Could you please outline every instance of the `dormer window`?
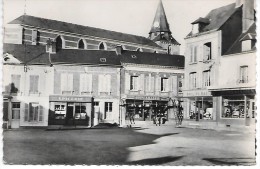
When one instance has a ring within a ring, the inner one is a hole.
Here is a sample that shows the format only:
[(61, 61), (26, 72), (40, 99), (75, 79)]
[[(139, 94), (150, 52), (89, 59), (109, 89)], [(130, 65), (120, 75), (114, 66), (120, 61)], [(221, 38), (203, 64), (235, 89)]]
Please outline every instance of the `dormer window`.
[(107, 46), (106, 43), (102, 42), (99, 44), (99, 50), (107, 50)]
[(131, 55), (132, 58), (136, 59), (138, 57), (135, 55)]
[(78, 43), (78, 48), (81, 49), (87, 49), (87, 45), (85, 41), (86, 40), (80, 39)]
[(198, 18), (198, 19), (191, 23), (193, 25), (192, 30), (192, 34), (195, 34), (203, 31), (203, 30), (210, 22), (211, 21), (207, 18), (200, 18), (202, 17)]
[(100, 58), (100, 62), (104, 62), (102, 63), (106, 62), (106, 58)]
[(36, 30), (32, 30), (32, 40), (31, 38), (32, 42), (32, 45), (37, 45), (38, 41), (38, 33), (40, 33)]
[(255, 34), (247, 33), (245, 36), (240, 39), (242, 46), (242, 52), (244, 51), (248, 51), (253, 49), (255, 47), (256, 41), (256, 36)]
[(65, 48), (65, 40), (60, 36), (58, 36), (55, 41), (56, 41), (56, 49), (57, 51), (63, 48)]

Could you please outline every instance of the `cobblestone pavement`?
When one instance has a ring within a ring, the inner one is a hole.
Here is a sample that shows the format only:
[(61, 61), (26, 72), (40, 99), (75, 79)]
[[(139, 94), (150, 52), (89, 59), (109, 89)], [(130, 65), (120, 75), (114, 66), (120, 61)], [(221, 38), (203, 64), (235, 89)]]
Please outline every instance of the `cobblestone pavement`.
[(4, 139), (4, 162), (10, 164), (87, 164), (102, 165), (106, 164), (127, 165), (255, 165), (255, 138), (254, 134), (237, 132), (208, 130), (181, 128), (176, 128), (173, 126), (151, 126), (148, 128), (141, 128), (137, 127), (133, 128), (94, 129), (72, 130), (60, 130), (28, 129), (12, 130), (4, 131), (3, 135)]

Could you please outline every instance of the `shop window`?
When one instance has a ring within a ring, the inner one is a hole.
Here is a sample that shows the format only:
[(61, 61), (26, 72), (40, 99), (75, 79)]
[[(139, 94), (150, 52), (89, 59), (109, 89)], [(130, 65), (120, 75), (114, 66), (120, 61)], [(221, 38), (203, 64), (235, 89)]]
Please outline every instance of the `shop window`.
[(75, 119), (87, 119), (86, 104), (87, 103), (75, 103)]
[(210, 70), (206, 70), (208, 71), (204, 71), (203, 74), (203, 85), (204, 87), (211, 86), (211, 81), (210, 74)]
[(30, 81), (29, 92), (32, 93), (38, 93), (39, 91), (38, 92), (39, 82), (39, 76), (37, 75), (30, 75)]
[(92, 93), (92, 74), (80, 74), (80, 90), (81, 94), (87, 94)]
[(208, 61), (212, 59), (212, 53), (211, 46), (211, 42), (207, 42), (209, 43), (205, 43), (203, 46), (203, 61)]
[(113, 103), (111, 102), (105, 102), (105, 117), (103, 118), (107, 119), (111, 119), (110, 118), (112, 114), (111, 114), (113, 110), (112, 107), (113, 107)]
[(197, 84), (197, 73), (195, 72), (193, 72), (189, 74), (189, 79), (190, 89), (195, 89)]
[(66, 113), (66, 105), (64, 104), (57, 104), (57, 106), (56, 104), (54, 108), (55, 112), (55, 119), (65, 119)]
[(73, 90), (73, 74), (69, 74), (66, 73), (62, 74), (61, 75), (61, 90), (62, 94), (72, 94)]
[(25, 103), (25, 121), (32, 122), (36, 122), (43, 121), (43, 107), (41, 106), (37, 103), (29, 103), (29, 108), (27, 103), (26, 105)]
[(168, 90), (169, 92), (169, 79), (167, 78), (161, 78), (161, 91), (167, 92)]
[(12, 119), (20, 119), (20, 103), (18, 102), (13, 102), (12, 105)]
[(130, 90), (138, 90), (138, 81), (139, 77), (137, 76), (131, 76), (130, 79)]
[(105, 74), (107, 75), (99, 75), (98, 85), (99, 87), (98, 86), (99, 90), (99, 94), (106, 94), (106, 95), (110, 94), (111, 90), (111, 75)]
[(248, 83), (248, 66), (241, 66), (240, 69), (240, 78), (239, 83)]
[(154, 86), (155, 80), (153, 79), (156, 79), (152, 76), (151, 75), (150, 73), (149, 76), (146, 77), (146, 90), (149, 92), (153, 92), (154, 90)]
[(189, 115), (190, 119), (194, 119), (197, 120), (201, 119), (208, 120), (212, 120), (213, 118), (213, 102), (212, 98), (198, 98), (198, 100), (191, 100), (190, 105), (190, 110)]
[(223, 107), (222, 114), (222, 118), (245, 118), (245, 103), (244, 96), (232, 96), (228, 97), (223, 97), (223, 104), (222, 102)]
[(13, 93), (18, 93), (20, 89), (20, 83), (21, 75), (13, 75), (15, 74), (11, 75), (11, 87), (10, 92)]

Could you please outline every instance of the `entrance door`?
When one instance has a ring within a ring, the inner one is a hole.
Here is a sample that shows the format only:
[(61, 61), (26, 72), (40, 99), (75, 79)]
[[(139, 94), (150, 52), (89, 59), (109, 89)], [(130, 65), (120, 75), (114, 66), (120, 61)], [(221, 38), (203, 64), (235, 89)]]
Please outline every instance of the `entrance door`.
[(248, 111), (246, 115), (246, 126), (250, 126), (252, 123), (254, 126), (255, 114), (256, 107), (255, 102), (255, 100), (251, 99), (250, 99), (248, 104), (247, 102), (248, 106), (249, 106), (247, 111)]
[(72, 103), (68, 103), (67, 107), (66, 120), (66, 124), (70, 124), (69, 125), (73, 124), (74, 109), (74, 104)]
[(20, 124), (20, 103), (18, 102), (13, 102), (12, 105), (12, 115), (11, 124), (11, 128), (19, 128)]

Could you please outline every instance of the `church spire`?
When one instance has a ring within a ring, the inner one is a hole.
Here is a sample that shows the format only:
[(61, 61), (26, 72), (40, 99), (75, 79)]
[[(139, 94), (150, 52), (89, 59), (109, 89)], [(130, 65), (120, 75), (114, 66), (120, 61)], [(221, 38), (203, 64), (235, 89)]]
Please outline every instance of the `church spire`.
[(150, 35), (151, 33), (160, 32), (166, 32), (171, 33), (168, 22), (166, 16), (164, 8), (162, 2), (162, 0), (160, 0), (158, 5), (154, 20), (152, 26), (152, 27), (150, 31)]
[(179, 54), (179, 48), (180, 44), (172, 37), (172, 33), (170, 30), (170, 28), (167, 19), (163, 5), (162, 0), (159, 0), (159, 4), (158, 5), (153, 23), (151, 29), (149, 33), (149, 38), (156, 43), (162, 47), (163, 49), (167, 50), (169, 54)]

